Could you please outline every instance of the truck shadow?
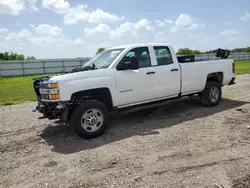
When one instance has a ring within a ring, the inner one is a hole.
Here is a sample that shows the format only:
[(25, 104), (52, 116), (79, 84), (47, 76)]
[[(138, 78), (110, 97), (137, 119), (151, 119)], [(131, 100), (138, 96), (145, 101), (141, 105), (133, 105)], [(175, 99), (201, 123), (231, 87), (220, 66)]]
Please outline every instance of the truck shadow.
[(191, 120), (198, 118), (202, 118), (230, 109), (239, 107), (247, 103), (246, 101), (242, 101), (226, 99), (222, 99), (221, 103), (217, 106), (209, 108), (202, 106), (199, 101), (197, 97), (194, 97), (189, 100), (179, 102), (161, 107), (155, 108), (151, 110), (146, 110), (125, 115), (117, 115), (111, 118), (110, 128), (101, 136), (97, 138), (89, 140), (82, 139), (73, 132), (70, 126), (65, 125), (61, 125), (60, 122), (52, 126), (50, 125), (46, 128), (45, 128), (40, 136), (49, 144), (47, 145), (53, 146), (52, 151), (60, 153), (67, 154), (89, 149), (97, 148), (110, 143), (119, 141), (130, 137), (137, 136), (143, 136), (150, 135), (159, 134), (158, 130), (162, 128), (166, 128)]

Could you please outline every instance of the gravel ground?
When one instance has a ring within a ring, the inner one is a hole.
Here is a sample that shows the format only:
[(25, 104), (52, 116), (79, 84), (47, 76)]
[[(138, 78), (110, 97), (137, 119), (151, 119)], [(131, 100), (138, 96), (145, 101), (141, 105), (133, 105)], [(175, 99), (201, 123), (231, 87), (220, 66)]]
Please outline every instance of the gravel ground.
[(112, 187), (140, 187), (144, 188), (159, 187), (188, 187), (192, 188), (197, 187), (225, 188), (230, 187), (237, 188), (250, 187), (250, 129), (246, 129), (250, 122), (250, 75), (237, 76), (237, 85), (223, 87), (223, 99), (219, 106), (208, 108), (201, 106), (196, 97), (186, 101), (173, 104), (160, 108), (155, 109), (152, 113), (140, 112), (114, 118), (108, 131), (101, 137), (91, 140), (84, 140), (75, 135), (69, 126), (62, 125), (58, 122), (39, 118), (40, 114), (33, 111), (36, 103), (27, 103), (0, 107), (0, 187), (24, 188), (29, 187)]

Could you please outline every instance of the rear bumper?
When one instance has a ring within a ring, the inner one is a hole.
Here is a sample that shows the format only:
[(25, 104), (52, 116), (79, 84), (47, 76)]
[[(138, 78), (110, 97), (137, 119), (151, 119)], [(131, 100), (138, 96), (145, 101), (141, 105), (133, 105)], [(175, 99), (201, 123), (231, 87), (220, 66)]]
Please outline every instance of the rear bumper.
[(236, 77), (233, 77), (229, 83), (228, 85), (234, 85), (235, 83), (235, 81)]

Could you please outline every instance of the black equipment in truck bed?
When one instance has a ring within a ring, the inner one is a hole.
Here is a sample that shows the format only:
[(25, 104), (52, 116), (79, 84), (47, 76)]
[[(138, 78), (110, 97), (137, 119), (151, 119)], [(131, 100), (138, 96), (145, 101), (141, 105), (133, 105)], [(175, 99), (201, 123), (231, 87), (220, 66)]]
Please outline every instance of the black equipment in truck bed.
[(178, 61), (179, 63), (183, 63), (194, 62), (195, 60), (195, 55), (186, 55), (182, 56), (177, 56)]

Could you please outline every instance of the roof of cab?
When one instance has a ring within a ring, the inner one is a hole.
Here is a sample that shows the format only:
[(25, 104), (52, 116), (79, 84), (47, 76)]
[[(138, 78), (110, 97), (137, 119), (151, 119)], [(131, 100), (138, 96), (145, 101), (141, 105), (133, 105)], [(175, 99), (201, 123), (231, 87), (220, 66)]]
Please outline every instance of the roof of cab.
[(108, 49), (118, 49), (132, 47), (132, 48), (135, 47), (151, 46), (169, 46), (169, 44), (163, 43), (140, 43), (136, 44), (131, 44), (118, 46), (112, 47)]

